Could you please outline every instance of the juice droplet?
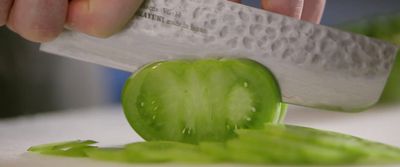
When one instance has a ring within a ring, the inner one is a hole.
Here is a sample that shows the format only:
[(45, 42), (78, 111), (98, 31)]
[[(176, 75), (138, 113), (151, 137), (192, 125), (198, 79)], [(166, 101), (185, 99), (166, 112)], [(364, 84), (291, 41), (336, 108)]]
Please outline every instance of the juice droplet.
[(244, 82), (243, 85), (245, 88), (248, 88), (248, 82)]
[(157, 69), (160, 65), (161, 63), (157, 64), (150, 69), (156, 70), (154, 69)]

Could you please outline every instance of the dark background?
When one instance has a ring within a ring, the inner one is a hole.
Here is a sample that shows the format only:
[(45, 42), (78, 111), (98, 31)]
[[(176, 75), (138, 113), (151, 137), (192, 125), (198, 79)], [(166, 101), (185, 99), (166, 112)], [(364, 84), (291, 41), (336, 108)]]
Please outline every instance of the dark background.
[[(390, 14), (396, 12), (400, 12), (400, 0), (327, 0), (326, 5), (325, 12), (321, 24), (328, 25), (334, 25), (343, 23), (351, 21), (362, 18), (367, 18), (371, 16), (386, 14)], [(243, 3), (251, 6), (258, 7), (260, 6), (259, 1), (255, 0), (242, 0)]]
[[(38, 52), (39, 45), (34, 43), (29, 42), (21, 38), (3, 27), (0, 30), (0, 117), (8, 117), (41, 112), (104, 105), (115, 104), (119, 103), (120, 92), (125, 80), (131, 74), (125, 72), (109, 69), (91, 64)], [(400, 0), (327, 0), (326, 9), (321, 24), (332, 26), (361, 19), (367, 19), (374, 16), (381, 15), (389, 15), (395, 13), (400, 13)], [(259, 6), (259, 2), (255, 0), (243, 0), (245, 4), (253, 6)]]

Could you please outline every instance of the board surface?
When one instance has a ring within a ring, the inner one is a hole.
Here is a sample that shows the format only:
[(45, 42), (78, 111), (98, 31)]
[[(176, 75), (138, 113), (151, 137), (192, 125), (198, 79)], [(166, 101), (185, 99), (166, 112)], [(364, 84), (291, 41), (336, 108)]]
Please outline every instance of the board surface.
[[(34, 145), (71, 140), (82, 139), (89, 139), (98, 141), (100, 146), (116, 146), (142, 140), (131, 128), (125, 119), (121, 108), (112, 106), (87, 109), (65, 111), (8, 119), (0, 120), (0, 167), (66, 167), (107, 167), (148, 166), (177, 166), (175, 165), (134, 165), (113, 163), (76, 158), (70, 158), (38, 155), (26, 152), (27, 148)], [(328, 112), (290, 106), (286, 122), (292, 124), (301, 125), (346, 133), (365, 138), (386, 143), (400, 147), (400, 135), (398, 132), (400, 125), (400, 107), (379, 107), (363, 113), (355, 114)], [(208, 165), (211, 166), (233, 166), (231, 165)], [(252, 166), (250, 165), (233, 165), (236, 166)]]

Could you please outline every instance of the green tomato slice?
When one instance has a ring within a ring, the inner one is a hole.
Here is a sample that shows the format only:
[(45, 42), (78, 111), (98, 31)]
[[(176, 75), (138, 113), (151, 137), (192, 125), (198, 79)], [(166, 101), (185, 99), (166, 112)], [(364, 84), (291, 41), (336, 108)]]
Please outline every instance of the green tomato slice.
[(97, 142), (90, 140), (76, 140), (74, 141), (62, 142), (58, 143), (46, 144), (35, 146), (29, 148), (28, 151), (33, 152), (42, 153), (40, 154), (56, 155), (60, 156), (77, 157), (86, 157), (86, 155), (85, 150), (97, 148), (95, 146), (91, 146), (96, 143), (98, 143)]
[(154, 63), (144, 67), (129, 78), (123, 91), (122, 102), (126, 117), (135, 131), (145, 139), (151, 141), (157, 140), (176, 141), (195, 143), (202, 141), (223, 141), (233, 137), (235, 129), (249, 128), (253, 129), (262, 128), (265, 123), (278, 123), (284, 114), (285, 107), (281, 103), (281, 97), (279, 88), (272, 74), (263, 66), (253, 61), (245, 59), (203, 59), (199, 60), (178, 60)]
[(233, 161), (249, 163), (274, 164), (294, 164), (323, 165), (354, 164), (391, 164), (400, 163), (400, 149), (398, 148), (348, 135), (332, 132), (290, 125), (272, 125), (268, 124), (265, 129), (259, 130), (243, 129), (237, 130), (238, 138), (227, 141), (227, 149), (232, 157)]
[(179, 142), (165, 141), (161, 141), (139, 142), (126, 145), (120, 148), (98, 148), (93, 146), (88, 148), (91, 144), (87, 145), (74, 141), (69, 143), (67, 148), (64, 142), (49, 145), (32, 147), (31, 151), (46, 154), (66, 156), (71, 156), (73, 152), (82, 157), (86, 157), (99, 160), (139, 164), (137, 163), (174, 163), (197, 164), (234, 163), (244, 164), (305, 165), (339, 165), (362, 164), (393, 164), (400, 163), (400, 149), (395, 147), (343, 134), (290, 125), (285, 125), (267, 124), (264, 129), (242, 129), (234, 130), (238, 137), (222, 142), (201, 142), (197, 144), (191, 144)]
[(86, 151), (89, 158), (101, 160), (121, 162), (130, 163), (177, 163), (211, 163), (215, 161), (213, 156), (208, 155), (200, 151), (199, 147), (196, 145), (189, 144), (177, 142), (159, 141), (153, 142), (140, 142), (129, 144), (121, 148), (107, 148), (91, 149)]

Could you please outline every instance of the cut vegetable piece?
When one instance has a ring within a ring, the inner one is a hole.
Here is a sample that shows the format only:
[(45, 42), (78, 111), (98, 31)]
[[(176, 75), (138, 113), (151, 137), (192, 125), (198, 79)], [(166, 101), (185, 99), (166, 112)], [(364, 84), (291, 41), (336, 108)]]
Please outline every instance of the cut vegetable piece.
[(55, 155), (60, 156), (77, 157), (87, 157), (86, 150), (97, 148), (98, 147), (90, 146), (84, 146), (80, 147), (76, 147), (62, 150), (51, 150), (39, 152), (42, 154)]
[[(139, 142), (126, 145), (121, 148), (84, 148), (80, 143), (72, 142), (79, 145), (79, 146), (69, 143), (71, 149), (76, 149), (82, 157), (87, 157), (100, 160), (130, 163), (174, 163), (197, 164), (228, 163), (250, 164), (313, 165), (340, 165), (363, 164), (400, 164), (400, 149), (398, 148), (379, 143), (369, 141), (348, 135), (302, 127), (287, 125), (266, 124), (264, 129), (236, 129), (237, 137), (224, 142), (201, 142), (197, 145), (177, 142), (163, 141)], [(43, 154), (70, 156), (69, 149), (65, 150), (65, 143), (56, 143), (51, 145), (32, 147), (34, 151)], [(48, 149), (50, 148), (59, 148), (57, 149)]]
[(338, 149), (334, 149), (321, 146), (303, 139), (295, 139), (291, 138), (290, 134), (285, 134), (288, 132), (279, 132), (277, 134), (261, 132), (262, 134), (257, 134), (261, 131), (249, 131), (238, 140), (233, 140), (227, 143), (230, 150), (232, 148), (233, 155), (238, 153), (241, 154), (246, 153), (240, 156), (241, 158), (248, 157), (253, 160), (256, 155), (261, 161), (261, 163), (280, 164), (350, 164), (354, 161), (353, 159), (359, 154), (354, 154)]
[(138, 157), (128, 157), (130, 156), (126, 153), (125, 148), (98, 148), (96, 149), (91, 149), (85, 150), (87, 157), (94, 159), (106, 161), (123, 162), (127, 163), (132, 162), (139, 162), (134, 159)]
[(209, 163), (214, 162), (214, 158), (208, 155), (201, 152), (197, 145), (188, 144), (177, 142), (166, 142), (160, 141), (158, 142), (147, 142), (137, 143), (131, 144), (126, 146), (126, 150), (130, 157), (134, 158), (135, 157), (142, 162), (177, 162), (182, 163), (180, 162), (191, 163)]
[(295, 126), (286, 126), (266, 125), (266, 128), (262, 130), (237, 130), (239, 138), (228, 141), (227, 147), (231, 154), (237, 158), (234, 159), (246, 162), (255, 161), (259, 163), (280, 164), (373, 164), (396, 163), (400, 163), (400, 149), (379, 143), (372, 142), (348, 135)]
[(140, 142), (127, 145), (123, 148), (119, 148), (93, 149), (87, 151), (88, 156), (91, 158), (102, 160), (122, 162), (135, 163), (169, 163), (173, 162), (178, 163), (210, 163), (214, 162), (214, 157), (208, 155), (201, 152), (199, 148), (195, 145), (188, 144), (176, 142), (166, 142), (160, 141), (158, 142)]
[(56, 143), (46, 144), (35, 146), (30, 147), (27, 151), (38, 152), (50, 150), (59, 150), (71, 148), (77, 147), (88, 146), (97, 143), (96, 141), (88, 140), (76, 140), (72, 141), (62, 142)]
[(200, 142), (198, 146), (201, 152), (212, 157), (215, 162), (231, 162), (232, 160), (231, 156), (230, 155), (227, 150), (226, 143), (224, 142)]
[(180, 141), (190, 143), (197, 143), (201, 141), (223, 141), (235, 136), (233, 130), (245, 128), (263, 128), (265, 123), (279, 123), (285, 112), (285, 106), (281, 107), (281, 98), (279, 88), (272, 74), (263, 66), (253, 61), (245, 59), (203, 59), (201, 60), (179, 60), (155, 63), (142, 68), (127, 81), (122, 98), (122, 102), (126, 117), (133, 128), (145, 139), (151, 141), (163, 140), (170, 141)]
[(97, 142), (90, 140), (75, 140), (77, 141), (72, 141), (57, 143), (40, 145), (31, 147), (27, 151), (35, 152), (43, 154), (56, 155), (62, 156), (77, 157), (86, 157), (85, 149), (86, 150), (96, 148), (96, 147), (91, 145), (96, 143), (98, 143)]

